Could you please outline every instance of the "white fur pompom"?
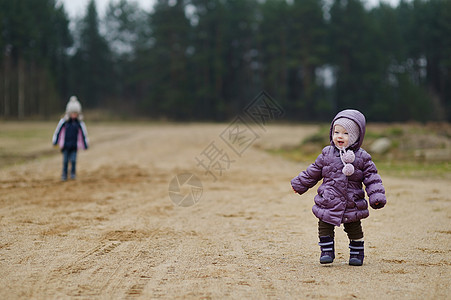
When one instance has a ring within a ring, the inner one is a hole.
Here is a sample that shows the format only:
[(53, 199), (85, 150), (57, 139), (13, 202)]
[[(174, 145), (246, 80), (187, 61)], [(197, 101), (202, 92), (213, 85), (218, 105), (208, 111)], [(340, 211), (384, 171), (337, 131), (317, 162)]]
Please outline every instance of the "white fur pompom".
[(351, 176), (354, 172), (354, 166), (351, 164), (345, 164), (345, 165), (342, 170), (343, 174), (345, 174), (347, 176)]
[(353, 151), (349, 150), (345, 152), (344, 152), (342, 156), (343, 161), (346, 165), (347, 164), (354, 162), (355, 158), (355, 155)]

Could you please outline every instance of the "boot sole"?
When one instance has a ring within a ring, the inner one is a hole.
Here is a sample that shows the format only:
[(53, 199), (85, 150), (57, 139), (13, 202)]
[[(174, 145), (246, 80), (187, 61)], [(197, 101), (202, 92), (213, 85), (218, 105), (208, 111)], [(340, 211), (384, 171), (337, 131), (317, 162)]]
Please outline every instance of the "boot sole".
[(364, 263), (360, 260), (355, 258), (351, 258), (349, 261), (349, 265), (356, 266), (362, 266), (363, 264)]
[(328, 264), (333, 262), (333, 259), (330, 257), (324, 257), (320, 258), (320, 263), (323, 264)]

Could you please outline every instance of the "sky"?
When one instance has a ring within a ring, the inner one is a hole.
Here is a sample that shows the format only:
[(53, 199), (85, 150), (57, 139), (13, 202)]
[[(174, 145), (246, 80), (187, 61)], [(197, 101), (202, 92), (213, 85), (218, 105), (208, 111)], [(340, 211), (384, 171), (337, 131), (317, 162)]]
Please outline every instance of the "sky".
[[(63, 3), (66, 11), (69, 15), (70, 19), (84, 15), (87, 6), (90, 0), (56, 0)], [(107, 6), (111, 0), (95, 0), (98, 13), (101, 18), (104, 14)], [(139, 3), (141, 8), (147, 11), (150, 11), (152, 7), (156, 0), (132, 0)], [(378, 4), (380, 0), (366, 0), (369, 5), (374, 6)], [(396, 6), (399, 0), (381, 0), (383, 2), (389, 3)], [(120, 1), (118, 0), (114, 0), (115, 2)]]
[[(87, 6), (90, 0), (56, 0), (63, 3), (66, 11), (71, 19), (84, 15)], [(96, 5), (99, 16), (102, 17), (105, 12), (107, 7), (111, 0), (95, 0)], [(152, 7), (156, 0), (132, 0), (139, 4), (141, 8), (145, 9), (146, 11), (150, 11)], [(117, 2), (120, 0), (115, 0), (113, 1)]]

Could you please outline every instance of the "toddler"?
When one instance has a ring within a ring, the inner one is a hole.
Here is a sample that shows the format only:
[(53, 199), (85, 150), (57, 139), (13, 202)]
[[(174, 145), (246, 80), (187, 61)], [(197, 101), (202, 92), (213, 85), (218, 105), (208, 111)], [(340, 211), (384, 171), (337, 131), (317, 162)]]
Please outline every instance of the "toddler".
[(53, 145), (58, 145), (62, 151), (63, 159), (62, 180), (66, 181), (68, 177), (68, 165), (70, 160), (72, 166), (70, 175), (72, 180), (76, 178), (76, 158), (78, 149), (88, 149), (88, 142), (87, 131), (84, 122), (82, 121), (83, 117), (81, 113), (81, 105), (76, 96), (72, 96), (67, 104), (65, 116), (60, 120), (53, 136)]
[(325, 147), (315, 161), (307, 169), (291, 180), (292, 187), (296, 193), (302, 194), (317, 184), (319, 180), (323, 179), (314, 199), (315, 204), (312, 209), (315, 216), (319, 219), (318, 224), (319, 245), (321, 250), (320, 263), (325, 264), (332, 263), (335, 257), (334, 244), (334, 227), (343, 224), (349, 239), (350, 256), (349, 264), (355, 266), (362, 266), (364, 257), (364, 244), (362, 227), (360, 220), (369, 216), (368, 206), (362, 186), (363, 183), (369, 199), (369, 203), (372, 208), (377, 209), (384, 207), (386, 203), (385, 190), (375, 165), (366, 151), (360, 148), (363, 142), (366, 123), (364, 115), (356, 110), (349, 109), (339, 112), (333, 119), (330, 129), (330, 146)]

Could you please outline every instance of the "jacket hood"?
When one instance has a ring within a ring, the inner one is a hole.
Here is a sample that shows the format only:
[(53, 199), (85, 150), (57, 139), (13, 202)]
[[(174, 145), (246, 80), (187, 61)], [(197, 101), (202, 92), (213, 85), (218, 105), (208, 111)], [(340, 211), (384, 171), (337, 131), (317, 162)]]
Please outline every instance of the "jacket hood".
[(359, 127), (359, 137), (356, 142), (348, 147), (349, 149), (356, 150), (360, 148), (363, 142), (365, 134), (366, 126), (366, 121), (365, 117), (360, 111), (352, 109), (347, 109), (338, 113), (334, 118), (331, 123), (330, 130), (330, 142), (333, 147), (333, 142), (332, 138), (333, 132), (333, 125), (336, 120), (340, 118), (347, 118), (355, 122)]

